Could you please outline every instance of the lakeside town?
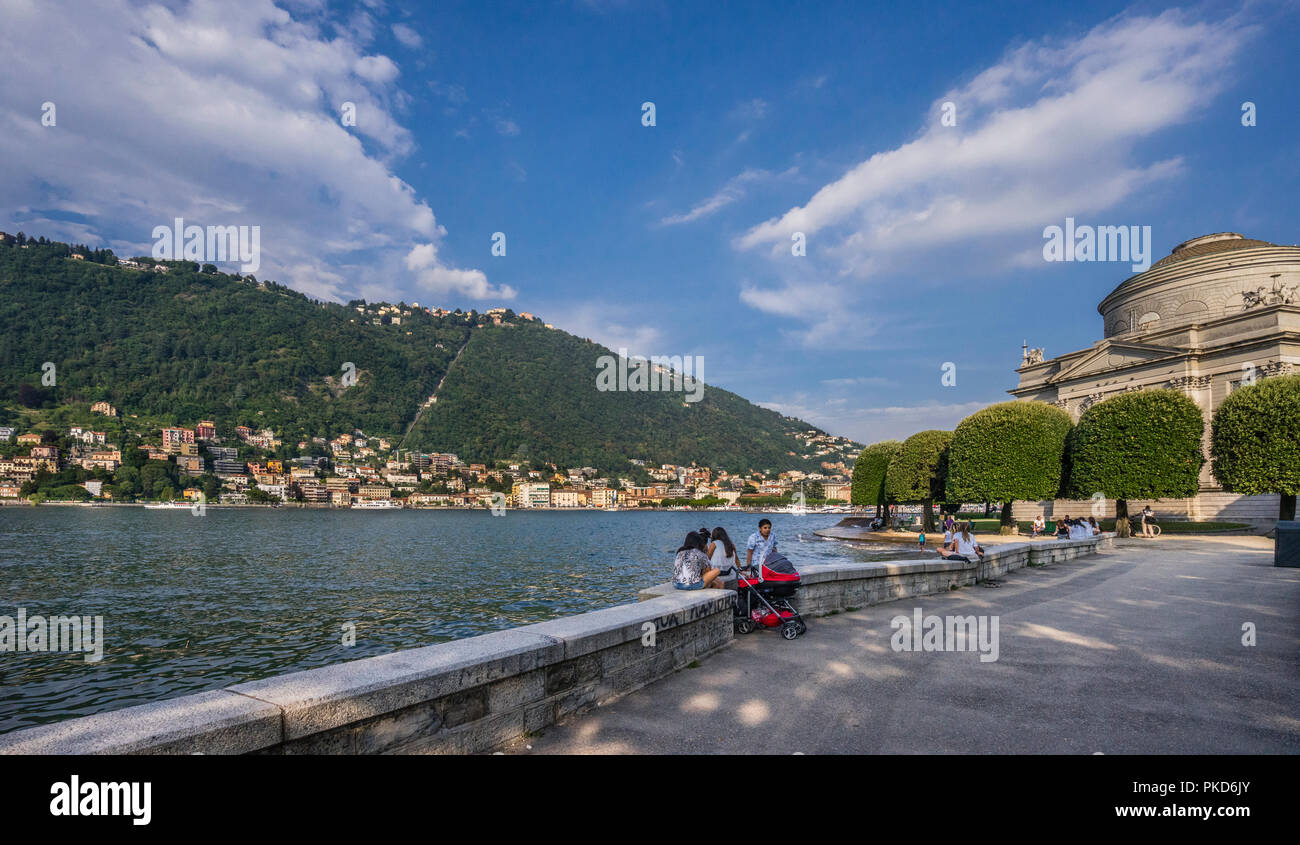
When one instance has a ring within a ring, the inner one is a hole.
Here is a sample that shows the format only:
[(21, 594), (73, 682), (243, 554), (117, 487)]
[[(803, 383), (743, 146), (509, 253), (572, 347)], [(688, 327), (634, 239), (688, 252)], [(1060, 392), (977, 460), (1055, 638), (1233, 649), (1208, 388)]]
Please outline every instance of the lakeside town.
[[(255, 505), (287, 505), (363, 509), (430, 508), (619, 509), (672, 508), (818, 507), (829, 512), (848, 511), (851, 469), (841, 459), (821, 461), (820, 473), (794, 469), (771, 473), (732, 474), (703, 465), (652, 464), (633, 458), (624, 472), (508, 460), (465, 462), (455, 454), (399, 450), (388, 438), (368, 435), (358, 428), (330, 439), (316, 436), (287, 446), (272, 430), (239, 426), (219, 434), (215, 422), (203, 419), (192, 427), (161, 427), (138, 436), (128, 433), (117, 407), (101, 400), (90, 407), (91, 413), (114, 420), (121, 435), (76, 425), (59, 432), (48, 425), (18, 434), (12, 426), (0, 426), (0, 503), (115, 503)], [(812, 453), (834, 457), (836, 437), (811, 430), (803, 436)]]

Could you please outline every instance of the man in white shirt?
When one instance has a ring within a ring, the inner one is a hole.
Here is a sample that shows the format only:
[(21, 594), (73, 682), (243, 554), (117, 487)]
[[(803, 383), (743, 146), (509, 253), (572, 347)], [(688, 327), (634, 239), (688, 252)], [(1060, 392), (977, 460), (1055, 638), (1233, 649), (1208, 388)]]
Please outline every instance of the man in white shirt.
[(751, 534), (747, 543), (747, 556), (745, 566), (757, 570), (770, 553), (776, 551), (777, 543), (770, 520), (763, 518), (759, 524), (759, 530)]

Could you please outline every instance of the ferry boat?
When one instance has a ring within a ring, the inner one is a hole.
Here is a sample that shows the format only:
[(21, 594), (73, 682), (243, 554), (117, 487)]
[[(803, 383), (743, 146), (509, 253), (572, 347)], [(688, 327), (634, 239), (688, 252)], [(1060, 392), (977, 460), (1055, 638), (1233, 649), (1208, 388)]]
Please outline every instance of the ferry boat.
[(386, 500), (380, 499), (368, 499), (351, 503), (351, 508), (356, 509), (399, 509), (402, 507), (401, 503), (391, 499)]
[(145, 509), (190, 510), (193, 503), (171, 502), (166, 503), (150, 504), (143, 505)]

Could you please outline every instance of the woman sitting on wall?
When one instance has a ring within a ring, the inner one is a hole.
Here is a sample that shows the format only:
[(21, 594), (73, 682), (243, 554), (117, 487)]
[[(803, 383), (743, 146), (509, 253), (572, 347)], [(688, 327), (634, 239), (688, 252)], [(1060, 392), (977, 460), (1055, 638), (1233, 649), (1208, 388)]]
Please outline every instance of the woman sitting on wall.
[(938, 552), (943, 559), (961, 562), (972, 562), (977, 557), (982, 559), (985, 552), (982, 546), (975, 542), (972, 534), (973, 524), (969, 521), (961, 524), (958, 530), (953, 532), (952, 540)]
[(683, 544), (677, 551), (674, 563), (674, 587), (680, 590), (695, 590), (705, 588), (722, 588), (723, 584), (719, 578), (720, 570), (710, 567), (710, 562), (704, 550), (705, 546), (703, 538), (697, 532), (691, 532), (687, 536)]
[(734, 589), (737, 577), (738, 557), (735, 545), (725, 530), (720, 526), (713, 529), (708, 545), (705, 551), (710, 560), (710, 567), (728, 574), (719, 580), (723, 587), (729, 589)]

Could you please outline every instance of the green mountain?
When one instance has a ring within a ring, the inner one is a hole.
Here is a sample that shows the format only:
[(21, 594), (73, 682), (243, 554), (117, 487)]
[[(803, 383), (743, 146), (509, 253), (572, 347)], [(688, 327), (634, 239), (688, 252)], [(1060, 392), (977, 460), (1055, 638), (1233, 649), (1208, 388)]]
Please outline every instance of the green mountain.
[(506, 311), (502, 326), (475, 312), (438, 315), (407, 304), (321, 303), (273, 282), (219, 273), (212, 265), (142, 260), (143, 269), (120, 268), (111, 252), (53, 243), (8, 241), (0, 247), (0, 415), (14, 422), (25, 408), (50, 408), (107, 400), (142, 426), (215, 421), (220, 432), (238, 425), (272, 429), (289, 445), (313, 436), (332, 437), (358, 429), (413, 450), (451, 452), (475, 462), (509, 458), (620, 470), (633, 458), (655, 463), (704, 463), (733, 471), (814, 468), (823, 460), (852, 459), (858, 444), (827, 436), (811, 425), (761, 408), (719, 387), (704, 387), (702, 401), (687, 403), (682, 392), (598, 391), (598, 359), (611, 350)]

